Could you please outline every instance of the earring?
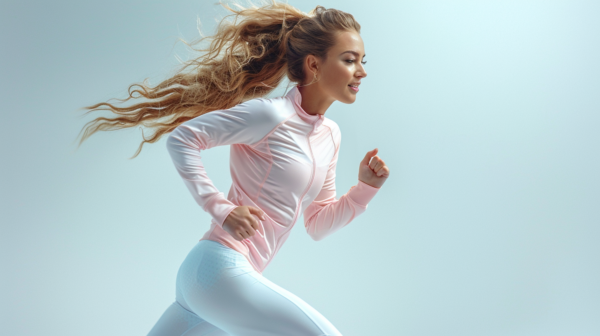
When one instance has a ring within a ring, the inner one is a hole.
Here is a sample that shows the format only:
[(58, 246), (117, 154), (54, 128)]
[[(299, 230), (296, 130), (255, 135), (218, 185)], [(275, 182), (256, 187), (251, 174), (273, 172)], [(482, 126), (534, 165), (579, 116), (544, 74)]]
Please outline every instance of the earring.
[(310, 85), (319, 80), (317, 80), (316, 72), (313, 72), (314, 78), (313, 76), (313, 81), (312, 81), (308, 84), (304, 85), (300, 85), (300, 87), (302, 87)]

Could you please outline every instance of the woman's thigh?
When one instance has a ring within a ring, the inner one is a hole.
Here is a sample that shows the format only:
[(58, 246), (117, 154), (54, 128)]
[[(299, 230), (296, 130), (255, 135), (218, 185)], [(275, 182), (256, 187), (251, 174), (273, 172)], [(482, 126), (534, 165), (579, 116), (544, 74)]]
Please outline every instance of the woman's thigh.
[(300, 298), (267, 279), (253, 269), (245, 257), (236, 251), (212, 241), (200, 241), (182, 265), (178, 274), (177, 285), (178, 301), (204, 320), (231, 335), (239, 336), (296, 335), (308, 336), (341, 335), (339, 331), (321, 314)]

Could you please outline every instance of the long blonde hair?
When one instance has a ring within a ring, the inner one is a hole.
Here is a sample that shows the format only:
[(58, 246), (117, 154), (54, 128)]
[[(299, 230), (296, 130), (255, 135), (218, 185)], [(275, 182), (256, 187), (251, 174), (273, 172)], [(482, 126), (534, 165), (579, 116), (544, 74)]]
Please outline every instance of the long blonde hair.
[[(360, 33), (360, 26), (351, 14), (318, 6), (307, 14), (290, 5), (271, 0), (262, 6), (252, 5), (246, 8), (236, 3), (237, 10), (221, 2), (224, 8), (234, 13), (226, 16), (218, 24), (216, 34), (211, 36), (203, 36), (190, 44), (182, 40), (188, 46), (202, 55), (185, 63), (173, 76), (152, 87), (146, 84), (146, 79), (140, 84), (131, 84), (128, 89), (129, 97), (119, 102), (142, 97), (153, 100), (140, 102), (128, 107), (117, 107), (107, 102), (81, 108), (89, 110), (86, 114), (96, 110), (109, 110), (118, 115), (113, 118), (99, 117), (85, 124), (79, 145), (96, 131), (109, 131), (139, 126), (156, 129), (147, 140), (142, 134), (143, 140), (132, 158), (137, 156), (145, 143), (154, 143), (184, 122), (214, 110), (227, 109), (247, 100), (267, 95), (279, 85), (286, 75), (291, 82), (302, 83), (305, 77), (303, 63), (306, 56), (310, 54), (325, 59), (327, 51), (335, 44), (336, 32), (352, 30)], [(196, 49), (192, 46), (207, 39), (211, 41), (208, 47)], [(226, 20), (232, 16), (232, 21)], [(134, 97), (135, 92), (140, 96)]]

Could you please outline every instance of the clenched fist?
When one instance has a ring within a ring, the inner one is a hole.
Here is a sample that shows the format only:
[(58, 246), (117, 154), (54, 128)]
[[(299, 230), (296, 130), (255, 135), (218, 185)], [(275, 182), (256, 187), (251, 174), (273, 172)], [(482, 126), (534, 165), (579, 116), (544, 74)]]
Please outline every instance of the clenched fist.
[(264, 212), (258, 208), (250, 206), (238, 206), (228, 215), (223, 224), (223, 229), (237, 240), (239, 241), (254, 236), (259, 227), (258, 221), (254, 215), (265, 221), (266, 218)]
[(376, 155), (379, 149), (375, 148), (375, 149), (368, 152), (367, 153), (361, 162), (359, 168), (359, 180), (367, 184), (377, 188), (381, 187), (389, 176), (390, 171), (388, 167), (382, 159)]

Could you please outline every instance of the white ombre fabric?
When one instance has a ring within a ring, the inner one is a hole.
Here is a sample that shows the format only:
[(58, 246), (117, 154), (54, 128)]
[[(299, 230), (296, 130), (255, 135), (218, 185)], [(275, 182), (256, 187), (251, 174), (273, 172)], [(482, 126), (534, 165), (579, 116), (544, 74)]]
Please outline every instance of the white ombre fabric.
[[(225, 110), (212, 111), (181, 124), (168, 137), (167, 148), (178, 172), (198, 204), (212, 216), (211, 227), (200, 240), (213, 240), (244, 254), (257, 272), (262, 273), (284, 243), (300, 215), (304, 214), (304, 224), (309, 235), (315, 240), (320, 240), (342, 228), (367, 209), (367, 205), (379, 189), (360, 181), (341, 197), (336, 200), (335, 173), (341, 138), (340, 129), (336, 123), (322, 115), (311, 115), (304, 111), (300, 106), (302, 95), (295, 85), (285, 96), (270, 99), (264, 98), (253, 99)], [(202, 151), (213, 147), (231, 144), (230, 165), (232, 184), (227, 197), (216, 188), (206, 173), (201, 160)], [(223, 223), (232, 210), (241, 205), (257, 207), (265, 211), (266, 221), (258, 218), (259, 228), (256, 234), (239, 242), (222, 228)], [(358, 166), (346, 167), (356, 170)]]

